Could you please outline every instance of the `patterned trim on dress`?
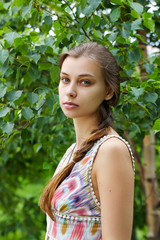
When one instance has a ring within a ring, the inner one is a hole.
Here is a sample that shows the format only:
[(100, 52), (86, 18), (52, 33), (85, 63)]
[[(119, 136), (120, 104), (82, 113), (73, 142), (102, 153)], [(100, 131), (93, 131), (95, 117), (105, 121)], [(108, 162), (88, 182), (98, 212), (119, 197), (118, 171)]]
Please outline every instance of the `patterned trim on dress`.
[(86, 221), (95, 222), (99, 222), (100, 224), (101, 220), (101, 217), (96, 217), (92, 216), (94, 217), (84, 216), (75, 216), (67, 214), (62, 214), (58, 212), (54, 212), (55, 215), (61, 218), (69, 220), (73, 221), (71, 220), (80, 221)]
[(94, 159), (98, 149), (103, 142), (111, 138), (115, 137), (119, 139), (123, 142), (125, 143), (129, 150), (131, 157), (132, 163), (134, 174), (135, 176), (135, 163), (133, 154), (131, 148), (129, 144), (126, 140), (119, 136), (115, 135), (107, 135), (109, 136), (105, 136), (101, 138), (101, 139), (97, 141), (95, 146), (97, 147), (95, 149), (93, 155), (91, 159), (91, 164), (88, 170), (88, 174), (90, 187), (91, 194), (94, 201), (97, 207), (100, 208), (100, 203), (97, 198), (94, 191), (92, 181), (91, 175)]

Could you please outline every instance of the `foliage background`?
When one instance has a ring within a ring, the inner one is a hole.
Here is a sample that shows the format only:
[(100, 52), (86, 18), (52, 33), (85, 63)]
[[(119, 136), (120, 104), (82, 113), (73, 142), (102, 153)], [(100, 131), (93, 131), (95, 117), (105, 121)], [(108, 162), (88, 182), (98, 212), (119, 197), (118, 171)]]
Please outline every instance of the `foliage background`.
[[(58, 102), (57, 88), (59, 75), (58, 58), (60, 53), (83, 41), (96, 41), (106, 46), (113, 53), (122, 69), (121, 74), (122, 81), (121, 86), (121, 97), (118, 107), (114, 111), (115, 127), (123, 137), (125, 131), (129, 132), (129, 136), (134, 142), (143, 162), (143, 149), (142, 144), (144, 136), (153, 128), (156, 132), (160, 131), (160, 100), (159, 96), (160, 90), (160, 59), (158, 54), (160, 45), (159, 39), (160, 35), (160, 1), (156, 1), (104, 0), (81, 0), (75, 1), (69, 0), (58, 1), (40, 0), (1, 0), (0, 5), (0, 132), (1, 136), (0, 143), (0, 221), (0, 240), (18, 240), (22, 239), (33, 240), (44, 239), (45, 231), (45, 216), (40, 210), (38, 204), (39, 198), (43, 188), (52, 175), (60, 159), (67, 148), (75, 139), (71, 120), (66, 119), (60, 109)], [(135, 213), (132, 239), (142, 240), (147, 238), (147, 227), (145, 219), (145, 201), (138, 173), (136, 173), (135, 181), (136, 185), (135, 192)], [(142, 50), (148, 45), (157, 47), (157, 54), (147, 57)], [(158, 160), (160, 154), (159, 145), (160, 137), (157, 133), (156, 138), (157, 168), (157, 177), (159, 173), (160, 167)]]

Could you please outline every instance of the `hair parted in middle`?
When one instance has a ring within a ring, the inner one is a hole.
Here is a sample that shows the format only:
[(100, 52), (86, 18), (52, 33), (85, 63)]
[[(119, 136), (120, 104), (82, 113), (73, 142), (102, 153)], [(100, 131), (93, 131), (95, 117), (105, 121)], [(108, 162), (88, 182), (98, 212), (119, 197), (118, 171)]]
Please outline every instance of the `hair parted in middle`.
[(84, 141), (80, 149), (74, 153), (73, 161), (71, 162), (56, 174), (50, 181), (47, 185), (42, 194), (40, 201), (40, 205), (41, 209), (49, 215), (54, 222), (55, 219), (52, 210), (51, 203), (54, 193), (57, 188), (60, 184), (70, 173), (75, 163), (80, 161), (85, 155), (92, 147), (97, 140), (106, 135), (107, 135), (107, 131), (110, 126), (112, 126), (113, 120), (112, 115), (112, 111), (111, 106), (116, 106), (117, 102), (118, 103), (120, 92), (119, 68), (114, 57), (111, 52), (108, 51), (104, 46), (99, 44), (95, 42), (85, 42), (80, 45), (75, 47), (67, 52), (61, 54), (60, 59), (60, 68), (62, 67), (63, 63), (67, 57), (71, 57), (78, 58), (83, 56), (88, 58), (92, 60), (98, 64), (102, 72), (102, 75), (107, 86), (113, 92), (113, 96), (108, 100), (104, 100), (99, 107), (100, 120), (99, 121), (98, 128), (93, 131), (88, 139)]

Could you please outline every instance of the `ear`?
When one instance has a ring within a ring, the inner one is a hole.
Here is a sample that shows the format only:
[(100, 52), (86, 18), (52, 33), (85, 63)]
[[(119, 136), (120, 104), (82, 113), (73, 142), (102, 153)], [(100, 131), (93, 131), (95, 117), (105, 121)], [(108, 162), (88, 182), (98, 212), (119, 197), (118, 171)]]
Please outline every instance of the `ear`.
[(109, 100), (113, 97), (114, 93), (113, 89), (110, 87), (108, 87), (107, 90), (105, 98), (105, 100)]

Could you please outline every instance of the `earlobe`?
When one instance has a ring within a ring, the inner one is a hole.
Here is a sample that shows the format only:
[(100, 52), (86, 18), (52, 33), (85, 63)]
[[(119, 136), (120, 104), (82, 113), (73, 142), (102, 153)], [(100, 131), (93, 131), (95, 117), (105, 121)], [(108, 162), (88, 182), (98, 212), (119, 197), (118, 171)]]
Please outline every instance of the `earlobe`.
[(110, 87), (106, 93), (105, 100), (109, 100), (113, 97), (114, 93), (114, 92)]

